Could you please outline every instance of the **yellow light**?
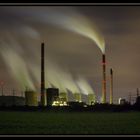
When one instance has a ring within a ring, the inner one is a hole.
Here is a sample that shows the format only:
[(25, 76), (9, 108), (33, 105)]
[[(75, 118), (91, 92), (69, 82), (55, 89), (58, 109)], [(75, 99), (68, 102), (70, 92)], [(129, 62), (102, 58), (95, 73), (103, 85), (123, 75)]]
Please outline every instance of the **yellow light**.
[(52, 107), (53, 106), (67, 106), (67, 103), (62, 101), (53, 101)]
[(84, 107), (87, 107), (87, 105), (84, 105)]

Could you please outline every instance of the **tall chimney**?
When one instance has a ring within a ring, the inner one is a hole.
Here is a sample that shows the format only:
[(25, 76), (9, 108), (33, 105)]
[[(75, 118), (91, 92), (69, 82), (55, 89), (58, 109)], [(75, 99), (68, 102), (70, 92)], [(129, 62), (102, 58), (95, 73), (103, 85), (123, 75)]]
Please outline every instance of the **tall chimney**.
[(44, 59), (45, 55), (44, 50), (44, 43), (41, 43), (41, 106), (46, 106), (46, 99), (45, 86), (45, 72), (44, 61), (45, 63)]
[(130, 91), (129, 98), (129, 103), (131, 106), (131, 98), (132, 100), (131, 96), (131, 92)]
[(114, 70), (110, 69), (110, 104), (113, 104), (113, 71)]
[(137, 98), (139, 95), (139, 88), (137, 88)]
[(106, 63), (105, 54), (103, 54), (102, 57), (103, 73), (103, 80), (102, 83), (103, 81), (102, 86), (102, 103), (106, 103)]

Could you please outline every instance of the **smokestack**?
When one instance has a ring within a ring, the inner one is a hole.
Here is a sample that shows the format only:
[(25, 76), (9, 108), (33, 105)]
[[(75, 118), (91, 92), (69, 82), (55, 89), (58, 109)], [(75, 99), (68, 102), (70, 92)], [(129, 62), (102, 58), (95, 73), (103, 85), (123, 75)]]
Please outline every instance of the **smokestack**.
[(44, 50), (44, 43), (41, 43), (41, 106), (46, 106), (46, 98), (45, 94), (46, 96), (45, 87), (45, 70), (44, 63), (45, 63), (44, 59), (45, 55)]
[(129, 98), (129, 102), (131, 106), (131, 93), (130, 91)]
[(114, 70), (110, 69), (110, 104), (113, 104), (113, 71)]
[(137, 88), (137, 98), (139, 95), (139, 88)]
[(102, 57), (103, 73), (103, 77), (102, 86), (102, 103), (106, 103), (106, 63), (105, 54), (103, 54)]

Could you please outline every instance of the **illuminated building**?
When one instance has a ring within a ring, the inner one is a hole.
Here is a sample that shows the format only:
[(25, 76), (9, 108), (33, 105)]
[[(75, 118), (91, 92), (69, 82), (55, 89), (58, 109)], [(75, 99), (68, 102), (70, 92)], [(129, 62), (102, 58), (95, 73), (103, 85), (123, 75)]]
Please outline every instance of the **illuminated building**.
[(47, 88), (46, 91), (47, 97), (46, 95), (47, 101), (47, 106), (52, 106), (53, 102), (56, 101), (56, 100), (59, 96), (59, 89), (57, 88)]
[(119, 98), (119, 105), (123, 105), (127, 103), (125, 99), (121, 98)]

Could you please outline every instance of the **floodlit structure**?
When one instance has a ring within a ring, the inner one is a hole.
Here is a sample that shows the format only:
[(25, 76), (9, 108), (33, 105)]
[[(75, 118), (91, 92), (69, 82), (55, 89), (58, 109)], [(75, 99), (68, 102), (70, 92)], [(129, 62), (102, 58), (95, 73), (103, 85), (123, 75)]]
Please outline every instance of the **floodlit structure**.
[(47, 100), (47, 106), (52, 106), (53, 102), (54, 102), (55, 100), (56, 102), (59, 97), (59, 89), (57, 88), (47, 88), (46, 90), (47, 98), (46, 96)]
[(38, 94), (34, 91), (30, 90), (26, 90), (25, 93), (25, 104), (28, 106), (38, 106), (38, 102), (37, 97), (38, 99)]
[(125, 105), (126, 104), (126, 100), (122, 98), (119, 98), (119, 105)]
[(59, 97), (57, 98), (53, 101), (52, 106), (68, 106), (67, 102), (66, 102), (65, 98), (61, 98)]

